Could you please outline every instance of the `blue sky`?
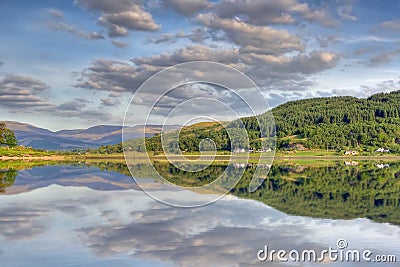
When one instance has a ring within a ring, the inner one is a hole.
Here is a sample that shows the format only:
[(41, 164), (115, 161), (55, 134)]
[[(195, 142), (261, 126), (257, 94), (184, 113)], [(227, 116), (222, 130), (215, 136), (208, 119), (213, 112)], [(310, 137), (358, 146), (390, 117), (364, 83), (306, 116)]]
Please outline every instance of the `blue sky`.
[(271, 107), (290, 100), (313, 97), (343, 95), (366, 97), (376, 92), (399, 90), (400, 28), (400, 1), (348, 0), (326, 1), (273, 0), (225, 0), (217, 1), (195, 0), (191, 1), (177, 0), (78, 0), (74, 1), (52, 0), (35, 1), (7, 0), (0, 2), (0, 120), (15, 120), (54, 130), (69, 128), (85, 128), (98, 124), (121, 124), (128, 102), (139, 85), (156, 72), (174, 64), (197, 60), (208, 60), (223, 63), (238, 69), (254, 80), (261, 89)]

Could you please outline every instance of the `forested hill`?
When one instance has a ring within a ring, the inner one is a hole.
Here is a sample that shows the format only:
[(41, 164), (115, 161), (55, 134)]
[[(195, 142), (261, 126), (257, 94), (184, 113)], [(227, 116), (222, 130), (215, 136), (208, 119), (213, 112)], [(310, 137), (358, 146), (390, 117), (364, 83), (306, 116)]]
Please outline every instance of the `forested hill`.
[(273, 109), (273, 113), (277, 124), (277, 130), (281, 136), (285, 136), (289, 134), (297, 134), (299, 130), (311, 125), (328, 124), (355, 124), (361, 122), (390, 123), (394, 123), (393, 119), (398, 119), (400, 112), (400, 90), (389, 94), (380, 94), (374, 95), (366, 99), (361, 99), (353, 97), (342, 97), (316, 98), (289, 102), (281, 105)]
[[(365, 99), (345, 96), (339, 97), (316, 98), (289, 102), (272, 109), (275, 121), (278, 140), (277, 145), (279, 149), (292, 149), (296, 144), (306, 148), (325, 148), (342, 150), (347, 149), (356, 149), (360, 151), (374, 151), (379, 147), (388, 148), (391, 152), (400, 153), (400, 91), (377, 94)], [(189, 151), (196, 151), (201, 140), (205, 138), (213, 138), (218, 150), (232, 150), (227, 133), (222, 129), (221, 125), (212, 123), (205, 126), (201, 124), (192, 126), (181, 131), (179, 145), (182, 150)], [(256, 116), (240, 119), (245, 125), (251, 140), (248, 148), (259, 149), (261, 144), (259, 137), (269, 135), (268, 130), (261, 135)], [(159, 135), (146, 140), (147, 149), (153, 151), (162, 151)], [(269, 119), (267, 113), (259, 116), (260, 121), (265, 121)], [(234, 127), (240, 123), (236, 121), (229, 123), (230, 127)], [(132, 149), (138, 148), (133, 141)]]
[[(306, 147), (317, 148), (331, 147), (332, 148), (348, 148), (361, 146), (365, 148), (386, 147), (390, 148), (394, 151), (399, 151), (400, 135), (400, 91), (376, 94), (366, 99), (361, 99), (353, 97), (340, 97), (318, 98), (288, 102), (273, 109), (276, 124), (277, 136), (281, 138), (295, 135), (300, 138), (304, 138), (303, 142)], [(281, 141), (280, 145), (285, 146)]]

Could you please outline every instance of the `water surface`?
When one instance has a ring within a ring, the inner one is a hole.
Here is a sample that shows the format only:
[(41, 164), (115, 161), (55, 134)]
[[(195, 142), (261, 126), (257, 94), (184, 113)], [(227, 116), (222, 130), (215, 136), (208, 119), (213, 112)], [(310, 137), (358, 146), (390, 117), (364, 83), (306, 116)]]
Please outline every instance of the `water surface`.
[[(270, 176), (259, 190), (252, 194), (246, 192), (245, 179), (224, 199), (201, 208), (176, 208), (162, 204), (150, 198), (137, 187), (124, 166), (116, 164), (97, 164), (52, 165), (17, 171), (11, 169), (0, 172), (1, 187), (4, 193), (0, 197), (0, 251), (3, 266), (285, 266), (289, 263), (271, 262), (259, 262), (256, 253), (267, 245), (272, 249), (299, 250), (312, 249), (320, 251), (329, 247), (337, 248), (336, 243), (338, 239), (346, 239), (350, 249), (370, 249), (376, 254), (396, 255), (400, 259), (399, 195), (399, 166), (393, 163), (388, 167), (381, 167), (369, 162), (354, 166), (347, 166), (342, 162), (329, 166), (311, 167), (287, 164), (273, 167)], [(189, 191), (170, 192), (155, 182), (152, 189), (175, 198), (194, 199), (197, 193)], [(398, 266), (390, 263), (351, 263), (337, 262), (332, 266)], [(329, 263), (327, 258), (325, 263), (291, 263), (290, 266), (314, 266)], [(167, 166), (158, 166), (160, 170), (168, 170), (176, 176), (183, 175)], [(137, 165), (143, 172), (143, 178), (152, 183), (151, 177), (146, 177), (146, 167)], [(252, 167), (246, 167), (246, 173), (251, 173)], [(200, 181), (206, 179), (199, 174)]]

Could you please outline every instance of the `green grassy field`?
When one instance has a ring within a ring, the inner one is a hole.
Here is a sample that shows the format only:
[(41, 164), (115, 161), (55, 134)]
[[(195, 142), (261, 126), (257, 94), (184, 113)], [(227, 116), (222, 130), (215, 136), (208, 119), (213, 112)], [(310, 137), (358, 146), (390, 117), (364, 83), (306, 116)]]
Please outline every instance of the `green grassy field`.
[(37, 157), (44, 156), (54, 156), (62, 154), (60, 152), (56, 152), (41, 150), (34, 149), (21, 146), (17, 146), (19, 147), (12, 148), (4, 147), (0, 147), (0, 156), (13, 157), (29, 157), (33, 156)]
[(341, 154), (335, 151), (323, 150), (305, 150), (301, 151), (277, 151), (276, 156), (289, 156), (308, 157), (327, 156), (341, 156)]

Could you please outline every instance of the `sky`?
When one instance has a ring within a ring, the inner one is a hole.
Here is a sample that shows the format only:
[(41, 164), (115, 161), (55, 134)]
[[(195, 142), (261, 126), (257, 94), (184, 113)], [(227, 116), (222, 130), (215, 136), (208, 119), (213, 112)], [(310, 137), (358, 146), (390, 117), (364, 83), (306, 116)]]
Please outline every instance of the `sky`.
[[(83, 128), (101, 124), (121, 125), (131, 98), (143, 82), (156, 73), (172, 65), (193, 61), (211, 61), (225, 64), (238, 70), (252, 79), (260, 89), (262, 95), (271, 107), (293, 100), (315, 97), (349, 95), (359, 97), (367, 97), (373, 93), (400, 90), (400, 1), (359, 0), (313, 1), (287, 0), (221, 0), (217, 1), (195, 0), (191, 1), (181, 0), (43, 0), (39, 1), (19, 0), (2, 0), (0, 6), (0, 120), (14, 120), (53, 130)], [(230, 107), (235, 106), (235, 99), (227, 96), (223, 90), (198, 84), (189, 88), (180, 88), (163, 98), (170, 108), (194, 97), (212, 96), (221, 101), (226, 98)], [(198, 114), (205, 110), (218, 112), (218, 107), (207, 101), (202, 105), (192, 105), (189, 113)], [(141, 108), (145, 110), (151, 101), (132, 101), (138, 117), (142, 117)], [(152, 99), (157, 90), (142, 93), (142, 98)], [(182, 124), (189, 120), (181, 118), (170, 122)], [(135, 125), (135, 115), (129, 122)], [(163, 115), (168, 113), (163, 105)]]

